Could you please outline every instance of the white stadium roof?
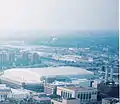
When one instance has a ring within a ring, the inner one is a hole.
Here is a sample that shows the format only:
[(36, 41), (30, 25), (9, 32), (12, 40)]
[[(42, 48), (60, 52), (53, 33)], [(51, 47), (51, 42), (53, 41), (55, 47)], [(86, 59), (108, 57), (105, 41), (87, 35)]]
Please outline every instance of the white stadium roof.
[(6, 70), (2, 76), (1, 77), (1, 78), (6, 79), (8, 79), (10, 81), (14, 81), (22, 83), (23, 82), (25, 82), (32, 83), (30, 82), (34, 83), (32, 82), (36, 83), (40, 82), (40, 76), (38, 74), (28, 70), (24, 69), (8, 69), (10, 70)]
[(11, 69), (4, 71), (4, 74), (0, 77), (2, 78), (11, 80), (19, 82), (26, 82), (30, 83), (29, 82), (33, 83), (33, 82), (37, 83), (35, 82), (40, 82), (40, 78), (44, 76), (46, 77), (53, 76), (63, 76), (78, 75), (93, 75), (93, 73), (89, 71), (88, 71), (85, 69), (74, 67), (49, 67), (47, 68), (19, 68)]

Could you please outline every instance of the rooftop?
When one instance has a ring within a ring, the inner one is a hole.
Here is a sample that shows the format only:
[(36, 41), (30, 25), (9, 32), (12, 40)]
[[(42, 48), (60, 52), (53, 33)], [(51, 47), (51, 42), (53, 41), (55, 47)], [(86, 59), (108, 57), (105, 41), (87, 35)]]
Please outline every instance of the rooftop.
[(89, 87), (77, 86), (63, 86), (61, 87), (57, 87), (59, 88), (63, 88), (76, 91), (83, 90), (83, 91), (86, 90), (84, 91), (88, 90), (92, 90), (96, 88)]
[(45, 68), (18, 68), (5, 70), (3, 75), (0, 76), (2, 78), (10, 81), (14, 81), (20, 83), (24, 83), (22, 82), (28, 83), (26, 82), (31, 83), (38, 83), (42, 82), (40, 80), (41, 77), (47, 77), (62, 76), (82, 76), (87, 77), (85, 76), (90, 76), (90, 77), (94, 75), (93, 73), (85, 69), (80, 68), (76, 67), (49, 67)]
[(67, 76), (65, 75), (81, 75), (88, 74), (92, 75), (93, 73), (85, 69), (76, 67), (49, 67), (45, 68), (30, 68), (29, 70), (33, 72), (37, 73), (41, 76), (52, 76), (63, 75)]
[(120, 100), (118, 98), (112, 97), (106, 97), (108, 98), (104, 98), (104, 100), (109, 100), (107, 101), (112, 100), (114, 99), (115, 100)]
[(52, 100), (48, 97), (42, 97), (34, 96), (33, 99), (39, 101), (47, 101)]
[(0, 84), (0, 92), (6, 92), (6, 91), (10, 92), (11, 90), (8, 86), (7, 88), (5, 84)]
[(30, 92), (28, 90), (20, 89), (11, 89), (13, 95), (14, 94), (28, 94), (29, 96)]

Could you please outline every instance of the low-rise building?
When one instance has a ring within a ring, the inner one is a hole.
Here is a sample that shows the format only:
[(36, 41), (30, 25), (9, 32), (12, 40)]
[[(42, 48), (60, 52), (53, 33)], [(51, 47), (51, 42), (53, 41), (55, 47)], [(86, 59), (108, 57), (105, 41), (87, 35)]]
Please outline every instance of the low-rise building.
[(45, 94), (51, 95), (56, 94), (57, 88), (57, 86), (49, 84), (48, 84), (44, 86), (44, 93), (47, 93)]
[(52, 104), (80, 104), (80, 100), (78, 99), (73, 98), (69, 99), (61, 99), (63, 100), (57, 99), (53, 99), (51, 100)]
[(11, 93), (11, 90), (8, 86), (7, 88), (5, 84), (0, 84), (0, 101), (3, 101), (7, 99), (9, 94)]
[(57, 93), (57, 87), (68, 86), (79, 86), (79, 83), (66, 82), (56, 81), (55, 82), (47, 84), (45, 84), (44, 89), (44, 93), (48, 94), (49, 95), (54, 95), (52, 94), (56, 95)]
[(102, 104), (115, 104), (120, 101), (116, 98), (110, 97), (111, 98), (106, 98), (102, 99)]
[(7, 96), (11, 99), (20, 100), (22, 100), (26, 98), (30, 97), (30, 92), (26, 90), (22, 89), (11, 89), (11, 93)]
[(32, 98), (34, 100), (32, 101), (36, 103), (34, 104), (38, 103), (36, 104), (51, 104), (51, 99), (48, 97), (41, 97), (35, 96)]
[(75, 98), (80, 100), (80, 103), (78, 104), (93, 104), (97, 103), (97, 89), (95, 88), (89, 87), (75, 86), (64, 86), (60, 87), (57, 87), (57, 95), (60, 95), (62, 97), (60, 98), (67, 99)]

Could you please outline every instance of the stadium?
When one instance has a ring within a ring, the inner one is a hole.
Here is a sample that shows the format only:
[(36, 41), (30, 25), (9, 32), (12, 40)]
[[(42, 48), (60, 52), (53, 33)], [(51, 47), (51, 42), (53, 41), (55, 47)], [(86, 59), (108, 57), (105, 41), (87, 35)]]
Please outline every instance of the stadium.
[[(44, 88), (41, 86), (43, 86), (43, 82), (50, 83), (54, 82), (55, 81), (62, 81), (69, 82), (73, 79), (80, 79), (87, 78), (91, 78), (95, 75), (92, 72), (88, 71), (85, 69), (80, 68), (76, 67), (48, 67), (46, 68), (17, 68), (6, 70), (4, 71), (3, 75), (0, 76), (1, 82), (8, 85), (9, 86), (15, 88), (19, 88), (24, 86), (24, 87), (29, 89), (30, 91), (31, 89), (32, 88), (37, 86), (38, 87)], [(38, 88), (34, 88), (36, 89)]]

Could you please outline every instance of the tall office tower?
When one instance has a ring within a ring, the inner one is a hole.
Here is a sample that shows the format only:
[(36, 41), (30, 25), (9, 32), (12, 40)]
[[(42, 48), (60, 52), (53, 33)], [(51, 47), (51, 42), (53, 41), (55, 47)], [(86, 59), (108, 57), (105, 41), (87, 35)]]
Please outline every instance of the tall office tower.
[(106, 66), (105, 75), (105, 80), (107, 83), (108, 79), (108, 68)]
[(110, 80), (113, 81), (113, 68), (111, 68), (110, 73)]
[(28, 52), (24, 51), (26, 52), (22, 52), (22, 58), (21, 56), (22, 60), (21, 64), (26, 65), (30, 64), (29, 63), (29, 52)]
[(2, 53), (0, 53), (0, 70), (2, 67)]
[(32, 58), (32, 64), (39, 64), (40, 62), (40, 57), (38, 53), (33, 53)]
[(1, 52), (0, 55), (0, 68), (2, 68), (2, 69), (6, 67), (8, 63), (8, 59), (7, 54), (6, 52)]
[(9, 64), (12, 65), (15, 61), (15, 53), (12, 52), (8, 54), (8, 56)]
[(105, 82), (109, 81), (108, 80), (108, 61), (104, 61), (105, 67), (104, 65), (105, 69)]

